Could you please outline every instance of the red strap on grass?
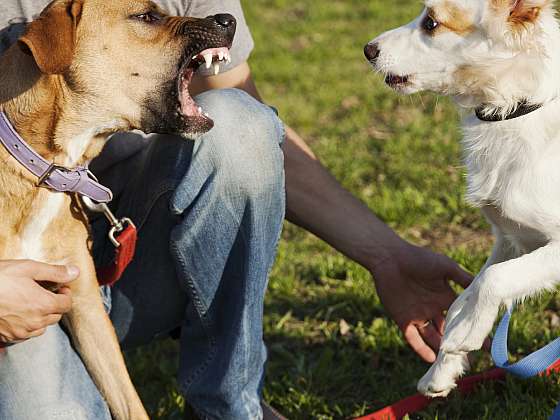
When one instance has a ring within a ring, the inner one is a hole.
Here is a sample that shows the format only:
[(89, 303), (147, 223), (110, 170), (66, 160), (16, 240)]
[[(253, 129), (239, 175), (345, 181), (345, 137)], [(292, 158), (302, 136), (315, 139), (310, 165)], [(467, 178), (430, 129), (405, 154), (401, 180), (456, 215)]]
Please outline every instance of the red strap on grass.
[[(412, 414), (427, 408), (433, 400), (420, 394), (415, 394), (380, 410), (372, 414), (361, 417), (354, 420), (399, 420), (408, 414)], [(495, 368), (488, 371), (475, 375), (464, 378), (458, 381), (457, 386), (458, 391), (463, 395), (467, 395), (473, 391), (477, 385), (483, 382), (497, 381), (505, 378), (506, 373), (503, 369)], [(560, 359), (549, 367), (543, 375), (547, 376), (554, 372), (560, 371)]]
[(125, 270), (131, 262), (133, 260), (136, 248), (137, 236), (137, 228), (133, 225), (129, 224), (116, 238), (120, 246), (116, 248), (115, 258), (112, 264), (106, 267), (103, 267), (97, 270), (98, 279), (99, 285), (104, 285), (113, 286), (120, 278)]

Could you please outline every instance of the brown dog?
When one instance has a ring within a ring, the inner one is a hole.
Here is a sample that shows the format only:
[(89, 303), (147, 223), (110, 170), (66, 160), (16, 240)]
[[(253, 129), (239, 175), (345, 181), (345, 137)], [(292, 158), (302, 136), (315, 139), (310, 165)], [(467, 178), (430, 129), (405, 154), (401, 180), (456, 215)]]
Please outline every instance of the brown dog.
[[(23, 139), (46, 160), (70, 168), (96, 157), (110, 133), (138, 129), (148, 132), (194, 134), (209, 131), (213, 121), (199, 109), (188, 93), (189, 83), (196, 68), (204, 61), (211, 65), (210, 55), (228, 56), (235, 29), (235, 20), (228, 14), (201, 19), (170, 17), (149, 0), (55, 0), (44, 10), (39, 19), (29, 25), (25, 34), (0, 60), (0, 108)], [(148, 417), (129, 378), (112, 325), (103, 308), (94, 267), (89, 249), (88, 225), (76, 195), (65, 194), (38, 187), (36, 178), (0, 145), (0, 259), (32, 259), (52, 263), (75, 263), (81, 268), (81, 277), (72, 284), (74, 308), (63, 319), (92, 377), (107, 401), (114, 418), (140, 420)]]

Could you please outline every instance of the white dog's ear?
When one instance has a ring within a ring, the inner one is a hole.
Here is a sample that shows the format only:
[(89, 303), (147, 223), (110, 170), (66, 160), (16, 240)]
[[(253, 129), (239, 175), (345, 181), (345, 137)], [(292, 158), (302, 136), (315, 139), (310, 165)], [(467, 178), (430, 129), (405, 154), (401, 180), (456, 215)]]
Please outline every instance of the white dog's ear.
[(513, 25), (525, 25), (536, 22), (543, 8), (550, 4), (550, 0), (509, 0), (510, 6), (509, 16), (508, 21)]
[(54, 2), (41, 14), (39, 18), (29, 24), (23, 36), (18, 41), (31, 52), (40, 70), (46, 74), (63, 74), (70, 66), (74, 55), (76, 36), (76, 29), (82, 13), (82, 0), (61, 0)]

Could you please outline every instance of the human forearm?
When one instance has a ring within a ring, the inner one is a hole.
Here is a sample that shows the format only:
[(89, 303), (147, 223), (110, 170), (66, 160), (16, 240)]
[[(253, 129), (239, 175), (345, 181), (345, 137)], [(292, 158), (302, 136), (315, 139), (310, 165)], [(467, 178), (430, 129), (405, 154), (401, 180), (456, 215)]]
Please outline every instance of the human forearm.
[(291, 129), (287, 127), (287, 138), (284, 146), (287, 192), (287, 219), (308, 230), (327, 242), (344, 254), (372, 271), (376, 265), (394, 256), (409, 245), (371, 212), (367, 206), (343, 188), (333, 176), (323, 166), (300, 137)]
[(288, 128), (286, 143), (284, 147), (287, 185), (288, 219), (312, 232), (352, 259), (366, 267), (373, 275), (378, 294), (388, 313), (402, 330), (407, 341), (424, 360), (433, 363), (443, 332), (443, 313), (456, 297), (447, 281), (454, 280), (465, 287), (471, 282), (471, 276), (463, 271), (449, 258), (409, 244), (382, 222), (360, 201), (343, 188), (326, 170), (296, 133)]

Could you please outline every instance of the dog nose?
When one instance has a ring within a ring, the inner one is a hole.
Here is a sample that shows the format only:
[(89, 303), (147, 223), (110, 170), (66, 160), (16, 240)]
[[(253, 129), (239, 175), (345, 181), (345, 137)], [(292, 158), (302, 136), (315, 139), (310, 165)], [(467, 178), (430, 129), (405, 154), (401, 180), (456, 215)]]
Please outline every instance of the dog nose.
[(221, 26), (225, 28), (230, 28), (236, 25), (236, 21), (235, 17), (230, 14), (218, 14), (214, 16), (214, 20)]
[(377, 43), (369, 43), (365, 46), (364, 51), (364, 53), (366, 57), (371, 63), (375, 63), (375, 62), (379, 56), (380, 52), (379, 48)]

